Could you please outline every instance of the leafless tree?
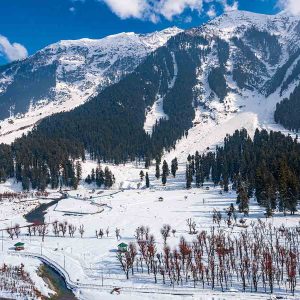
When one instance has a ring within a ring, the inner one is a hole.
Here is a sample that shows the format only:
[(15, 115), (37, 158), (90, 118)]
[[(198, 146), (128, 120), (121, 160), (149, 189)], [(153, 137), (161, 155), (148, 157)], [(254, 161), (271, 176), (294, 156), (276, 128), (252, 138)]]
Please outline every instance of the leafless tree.
[(56, 237), (59, 236), (59, 231), (60, 233), (59, 227), (59, 223), (56, 219), (52, 224), (53, 230), (53, 232)]
[(99, 235), (102, 240), (104, 234), (103, 229), (99, 229)]
[(13, 227), (14, 233), (15, 234), (18, 239), (21, 232), (21, 229), (19, 224), (15, 224), (14, 229)]
[(64, 238), (67, 231), (68, 224), (66, 221), (64, 222), (59, 223), (59, 229), (62, 233), (62, 234)]
[(85, 231), (84, 229), (84, 225), (82, 223), (79, 227), (79, 231), (81, 238), (82, 238)]
[(14, 229), (10, 227), (8, 227), (7, 226), (6, 231), (11, 239), (13, 240), (14, 236)]
[(166, 244), (167, 240), (168, 236), (169, 237), (171, 229), (171, 226), (169, 224), (165, 224), (165, 226), (164, 224), (160, 231), (164, 241), (164, 244)]
[(115, 231), (116, 236), (117, 240), (121, 239), (120, 233), (120, 229), (116, 228)]
[(68, 232), (70, 237), (74, 237), (74, 235), (76, 231), (76, 229), (77, 229), (75, 225), (71, 224), (68, 224)]
[(189, 230), (189, 234), (195, 234), (197, 233), (196, 228), (196, 223), (190, 218), (186, 220)]

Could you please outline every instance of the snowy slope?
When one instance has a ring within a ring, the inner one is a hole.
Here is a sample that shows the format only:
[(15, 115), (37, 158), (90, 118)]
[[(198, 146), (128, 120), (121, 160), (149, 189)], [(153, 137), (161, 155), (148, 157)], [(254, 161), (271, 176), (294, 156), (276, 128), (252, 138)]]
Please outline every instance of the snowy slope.
[(23, 61), (14, 63), (0, 69), (0, 101), (1, 105), (0, 120), (0, 141), (9, 143), (32, 128), (34, 124), (47, 115), (63, 111), (67, 111), (87, 101), (91, 96), (96, 94), (104, 88), (116, 82), (123, 76), (133, 71), (138, 64), (150, 53), (167, 42), (169, 38), (182, 31), (175, 27), (144, 35), (132, 33), (122, 33), (106, 37), (98, 40), (86, 39), (61, 41), (45, 48)]
[[(194, 89), (194, 99), (196, 103), (194, 125), (189, 131), (187, 136), (178, 141), (175, 148), (163, 157), (169, 161), (176, 156), (181, 162), (185, 162), (187, 154), (193, 154), (197, 151), (206, 151), (207, 147), (212, 148), (224, 141), (225, 134), (233, 134), (236, 129), (246, 128), (250, 135), (254, 134), (256, 128), (263, 128), (269, 130), (279, 130), (287, 134), (292, 134), (274, 122), (274, 113), (276, 106), (284, 97), (288, 97), (299, 83), (299, 74), (295, 76), (286, 84), (287, 78), (296, 73), (296, 66), (299, 60), (300, 24), (300, 18), (290, 16), (284, 13), (273, 16), (269, 16), (240, 11), (235, 11), (221, 16), (201, 27), (185, 32), (194, 37), (203, 37), (210, 41), (207, 47), (207, 55), (203, 56), (197, 71), (197, 83)], [(225, 63), (223, 74), (227, 89), (224, 99), (220, 99), (213, 89), (207, 78), (214, 68), (222, 68), (217, 47), (220, 39), (228, 44), (228, 58)], [(241, 67), (239, 76), (245, 78), (245, 86), (240, 87), (238, 78), (234, 78), (234, 71)], [(251, 52), (256, 57), (257, 62), (247, 64), (247, 54)], [(247, 49), (242, 51), (236, 44), (237, 39), (242, 41)], [(269, 50), (278, 46), (278, 56), (274, 56)], [(258, 67), (254, 68), (255, 63)]]

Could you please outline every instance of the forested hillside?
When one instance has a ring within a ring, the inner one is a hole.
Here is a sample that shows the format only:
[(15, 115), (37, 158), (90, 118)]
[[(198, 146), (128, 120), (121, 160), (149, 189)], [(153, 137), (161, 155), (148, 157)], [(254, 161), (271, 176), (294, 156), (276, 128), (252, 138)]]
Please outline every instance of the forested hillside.
[[(42, 121), (32, 135), (45, 136), (52, 138), (63, 138), (82, 143), (94, 159), (101, 159), (118, 163), (133, 160), (137, 157), (143, 158), (148, 157), (152, 158), (161, 154), (163, 147), (169, 148), (175, 145), (176, 140), (180, 139), (191, 126), (194, 117), (193, 100), (193, 87), (196, 82), (195, 68), (200, 62), (201, 56), (206, 54), (206, 50), (199, 50), (195, 54), (195, 49), (200, 45), (204, 45), (208, 42), (201, 37), (195, 38), (184, 34), (180, 34), (170, 40), (168, 47), (162, 47), (152, 54), (132, 73), (118, 83), (106, 89), (88, 103), (69, 112), (55, 115)], [(164, 96), (164, 104), (163, 109), (168, 116), (168, 120), (161, 120), (154, 126), (152, 138), (143, 130), (146, 108), (152, 106), (158, 94)], [(180, 41), (194, 45), (190, 49), (179, 48)], [(175, 65), (178, 70), (174, 81)], [(175, 86), (169, 87), (173, 79)]]
[(277, 208), (281, 211), (289, 211), (293, 214), (295, 213), (300, 193), (300, 145), (297, 140), (278, 132), (256, 131), (252, 141), (245, 129), (240, 131), (236, 131), (234, 135), (228, 136), (224, 139), (224, 146), (216, 148), (216, 152), (211, 152), (201, 155), (197, 152), (194, 156), (189, 156), (188, 160), (186, 176), (187, 182), (187, 188), (191, 187), (193, 180), (199, 188), (206, 180), (212, 180), (215, 185), (223, 185), (224, 191), (228, 191), (228, 184), (233, 182), (233, 189), (237, 190), (239, 208), (241, 212), (247, 213), (249, 209), (249, 198), (255, 196), (259, 204), (266, 208), (267, 214), (271, 215), (273, 210)]
[(276, 123), (280, 123), (281, 124), (286, 128), (290, 130), (298, 132), (300, 128), (300, 85), (298, 85), (290, 96), (289, 98), (284, 98), (281, 102), (277, 104), (276, 109), (274, 116)]

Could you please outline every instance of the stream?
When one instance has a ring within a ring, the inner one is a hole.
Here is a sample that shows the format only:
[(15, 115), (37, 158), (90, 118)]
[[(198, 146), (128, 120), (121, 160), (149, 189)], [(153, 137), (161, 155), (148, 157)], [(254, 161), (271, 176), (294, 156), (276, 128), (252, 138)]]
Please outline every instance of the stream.
[(54, 200), (48, 203), (44, 203), (40, 205), (25, 215), (24, 216), (24, 217), (28, 223), (35, 223), (40, 224), (44, 223), (45, 220), (44, 217), (48, 208), (52, 206), (57, 204), (60, 200), (68, 198), (66, 194), (64, 194), (59, 198)]
[(57, 293), (48, 299), (52, 300), (77, 300), (77, 299), (71, 289), (68, 288), (66, 284), (65, 280), (55, 269), (44, 263), (41, 268), (41, 274), (40, 276), (49, 284), (50, 288), (56, 292)]

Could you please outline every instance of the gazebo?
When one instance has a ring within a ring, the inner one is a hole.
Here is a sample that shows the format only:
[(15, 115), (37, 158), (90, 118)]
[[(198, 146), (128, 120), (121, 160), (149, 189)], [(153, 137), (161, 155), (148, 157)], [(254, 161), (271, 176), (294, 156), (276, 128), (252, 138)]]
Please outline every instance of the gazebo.
[(16, 251), (24, 250), (24, 246), (25, 244), (21, 242), (19, 242), (14, 245)]
[(128, 245), (127, 244), (122, 242), (122, 244), (121, 242), (118, 246), (118, 251), (123, 252), (127, 252), (128, 250)]

